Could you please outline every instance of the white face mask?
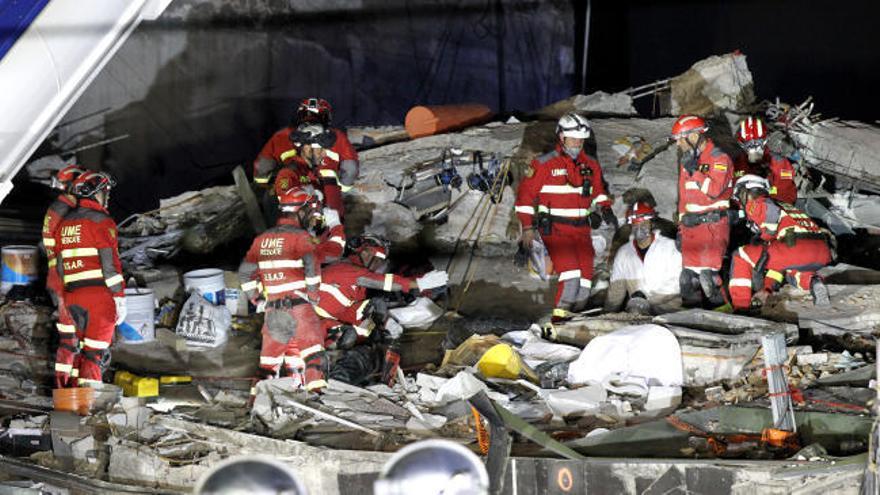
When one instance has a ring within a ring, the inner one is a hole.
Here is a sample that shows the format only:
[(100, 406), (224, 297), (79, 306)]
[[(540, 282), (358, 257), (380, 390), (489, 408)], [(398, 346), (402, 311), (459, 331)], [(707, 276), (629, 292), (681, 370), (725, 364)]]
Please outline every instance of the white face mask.
[(757, 163), (763, 160), (764, 153), (763, 149), (747, 149), (747, 158), (750, 163)]
[(582, 148), (580, 147), (565, 147), (564, 149), (566, 154), (572, 158), (572, 159), (576, 159), (580, 152)]

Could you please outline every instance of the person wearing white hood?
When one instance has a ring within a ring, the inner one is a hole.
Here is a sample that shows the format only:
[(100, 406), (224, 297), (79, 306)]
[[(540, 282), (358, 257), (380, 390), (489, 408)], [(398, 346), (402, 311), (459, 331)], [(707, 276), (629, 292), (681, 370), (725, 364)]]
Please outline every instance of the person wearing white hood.
[(661, 234), (659, 230), (654, 228), (654, 220), (657, 216), (655, 209), (649, 203), (637, 201), (628, 208), (625, 219), (632, 229), (629, 241), (618, 249), (614, 259), (604, 308), (606, 312), (617, 312), (625, 305), (626, 312), (649, 315), (660, 310), (673, 309), (681, 306), (679, 279), (682, 268), (682, 257), (675, 245), (675, 241)]

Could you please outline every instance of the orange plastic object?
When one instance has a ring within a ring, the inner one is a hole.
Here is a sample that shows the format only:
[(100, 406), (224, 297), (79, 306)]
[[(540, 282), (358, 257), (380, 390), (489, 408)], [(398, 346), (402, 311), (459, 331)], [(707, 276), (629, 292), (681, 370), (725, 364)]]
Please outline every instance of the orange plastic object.
[(788, 431), (769, 428), (762, 430), (762, 443), (775, 447), (795, 450), (800, 447), (797, 433)]
[(427, 106), (415, 106), (407, 114), (405, 118), (405, 127), (408, 134), (411, 138), (415, 138), (433, 135), (488, 121), (492, 115), (490, 108), (481, 104), (463, 104), (459, 105)]
[(490, 440), (489, 433), (483, 424), (481, 416), (477, 410), (473, 407), (471, 407), (472, 412), (475, 420), (476, 434), (480, 450), (483, 455), (488, 455), (490, 444)]
[(94, 389), (86, 387), (80, 387), (78, 388), (65, 388), (53, 390), (53, 401), (55, 410), (74, 412), (82, 416), (88, 415), (94, 400)]

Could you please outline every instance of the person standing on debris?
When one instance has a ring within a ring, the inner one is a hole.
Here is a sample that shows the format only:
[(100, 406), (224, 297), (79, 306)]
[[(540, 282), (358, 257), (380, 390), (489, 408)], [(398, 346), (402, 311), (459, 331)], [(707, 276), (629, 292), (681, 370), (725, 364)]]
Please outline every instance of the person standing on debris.
[(658, 305), (674, 305), (674, 300), (679, 299), (679, 281), (682, 265), (681, 254), (676, 247), (674, 240), (662, 235), (659, 229), (653, 229), (653, 221), (658, 217), (652, 204), (639, 201), (630, 206), (626, 213), (626, 220), (632, 229), (631, 240), (617, 251), (614, 260), (605, 305), (605, 312), (615, 312), (620, 310), (627, 295), (630, 297), (625, 307), (627, 312), (645, 315), (650, 315)]
[[(126, 317), (125, 286), (118, 250), (116, 225), (106, 209), (110, 192), (116, 182), (104, 172), (84, 172), (73, 182), (72, 191), (78, 199), (78, 206), (67, 214), (60, 223), (54, 237), (58, 263), (56, 267), (63, 286), (63, 301), (74, 323), (76, 337), (62, 341), (62, 346), (71, 345), (67, 350), (74, 353), (76, 338), (80, 340), (81, 349), (72, 367), (56, 367), (56, 380), (59, 386), (74, 386), (72, 378), (78, 370), (78, 386), (90, 386), (102, 383), (102, 374), (109, 359), (109, 349), (115, 328)], [(69, 357), (65, 354), (65, 365), (69, 365)], [(64, 377), (64, 371), (69, 372), (69, 377)]]
[(719, 149), (706, 134), (708, 127), (704, 119), (694, 115), (683, 115), (673, 124), (671, 138), (677, 145), (679, 152), (678, 213), (680, 247), (683, 267), (679, 283), (683, 305), (688, 307), (701, 306), (704, 294), (709, 306), (718, 307), (724, 305), (723, 283), (720, 273), (729, 241), (730, 233), (728, 212), (732, 188), (733, 165), (729, 156)]
[[(331, 157), (331, 147), (335, 144), (336, 134), (319, 123), (306, 123), (301, 125), (290, 134), (290, 139), (296, 147), (298, 154), (286, 162), (284, 167), (279, 171), (275, 183), (275, 190), (277, 195), (291, 187), (301, 187), (310, 185), (322, 193), (324, 203), (339, 213), (340, 217), (344, 216), (344, 206), (342, 194), (343, 184), (339, 181), (340, 163)], [(351, 177), (351, 183), (344, 187), (348, 190), (356, 175)]]
[(318, 291), (321, 283), (321, 269), (316, 249), (317, 240), (304, 228), (312, 214), (313, 197), (311, 193), (300, 188), (292, 188), (279, 195), (280, 216), (275, 226), (256, 237), (239, 268), (240, 280), (245, 281), (241, 287), (249, 299), (260, 308), (265, 307), (266, 312), (262, 332), (263, 339), (259, 366), (265, 379), (278, 375), (283, 362), (285, 373), (304, 377), (305, 388), (316, 393), (327, 386), (325, 380), (327, 364), (324, 349), (325, 335), (311, 303), (317, 304), (320, 299)]
[(533, 160), (519, 186), (515, 209), (523, 230), (521, 241), (525, 249), (530, 249), (534, 239), (539, 235), (547, 249), (559, 278), (552, 320), (559, 321), (570, 318), (572, 313), (586, 309), (592, 286), (594, 252), (591, 237), (591, 227), (598, 227), (603, 221), (617, 227), (617, 220), (611, 209), (611, 199), (607, 195), (600, 165), (595, 159), (587, 155), (583, 148), (585, 140), (590, 137), (592, 131), (588, 120), (574, 112), (563, 116), (558, 122), (556, 128), (557, 141), (555, 149)]
[(74, 323), (64, 304), (63, 295), (63, 286), (57, 267), (57, 251), (55, 238), (60, 224), (64, 217), (73, 209), (77, 207), (77, 199), (71, 192), (71, 187), (75, 179), (84, 172), (74, 164), (61, 169), (52, 179), (52, 188), (61, 191), (58, 196), (50, 205), (44, 217), (42, 232), (42, 241), (48, 263), (47, 278), (47, 291), (58, 309), (58, 321), (56, 325), (59, 335), (59, 346), (56, 353), (55, 372), (55, 388), (63, 388), (69, 386), (73, 373), (73, 366), (76, 355), (79, 351), (79, 344)]
[(797, 187), (795, 183), (795, 172), (793, 164), (788, 158), (770, 151), (767, 145), (767, 127), (761, 118), (750, 116), (740, 122), (736, 137), (744, 152), (735, 163), (735, 179), (747, 174), (759, 175), (768, 179), (770, 186), (769, 192), (772, 199), (793, 205), (797, 199)]
[(343, 192), (347, 191), (357, 177), (359, 169), (359, 164), (357, 152), (351, 144), (345, 132), (339, 129), (331, 128), (332, 108), (326, 100), (319, 98), (306, 98), (300, 102), (290, 125), (276, 132), (264, 146), (254, 162), (254, 179), (255, 183), (268, 186), (276, 170), (297, 155), (298, 151), (295, 145), (290, 138), (291, 134), (303, 124), (312, 123), (317, 123), (330, 130), (335, 138), (332, 145), (326, 150), (327, 155), (333, 160), (339, 164), (338, 176), (331, 176), (339, 179), (339, 183)]
[[(392, 319), (386, 327), (386, 320), (376, 322), (379, 317), (374, 300), (368, 297), (368, 290), (391, 292), (412, 292), (419, 294), (443, 287), (449, 282), (446, 271), (432, 271), (417, 279), (387, 273), (389, 246), (386, 240), (371, 235), (363, 235), (350, 239), (347, 247), (348, 257), (323, 269), (319, 303), (314, 307), (327, 331), (327, 340), (338, 349), (350, 350), (357, 344), (370, 343), (342, 357), (331, 369), (331, 377), (349, 383), (365, 379), (378, 370), (364, 364), (382, 364), (381, 355), (386, 356), (382, 380), (386, 383), (394, 380), (399, 359), (396, 349), (396, 342), (403, 330)], [(383, 325), (383, 332), (373, 332), (377, 324)]]
[(815, 223), (808, 215), (789, 204), (775, 201), (770, 197), (768, 180), (755, 175), (745, 175), (738, 180), (735, 187), (735, 199), (744, 210), (749, 227), (755, 235), (754, 243), (740, 247), (734, 255), (731, 267), (732, 274), (729, 283), (729, 291), (734, 309), (743, 310), (762, 305), (770, 293), (776, 290), (786, 281), (792, 285), (810, 291), (816, 306), (830, 306), (829, 292), (816, 271), (832, 262), (832, 253), (829, 247), (830, 234)]

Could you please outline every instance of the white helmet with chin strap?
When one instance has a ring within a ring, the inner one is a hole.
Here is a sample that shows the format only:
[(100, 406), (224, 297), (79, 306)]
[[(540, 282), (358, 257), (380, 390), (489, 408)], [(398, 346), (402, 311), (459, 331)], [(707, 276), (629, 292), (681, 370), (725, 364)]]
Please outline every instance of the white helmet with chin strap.
[(576, 113), (568, 113), (561, 117), (558, 122), (556, 128), (557, 135), (561, 134), (564, 137), (583, 139), (588, 139), (592, 131), (589, 121), (584, 117)]
[(385, 465), (378, 480), (374, 484), (374, 494), (379, 495), (404, 495), (417, 493), (423, 495), (488, 495), (489, 491), (488, 473), (482, 461), (472, 452), (463, 446), (448, 440), (432, 439), (408, 445), (396, 453)]
[(762, 190), (766, 192), (769, 191), (770, 187), (769, 181), (765, 178), (754, 174), (746, 174), (739, 178), (735, 183), (733, 192), (734, 196), (738, 196), (743, 191), (747, 191), (755, 189)]

